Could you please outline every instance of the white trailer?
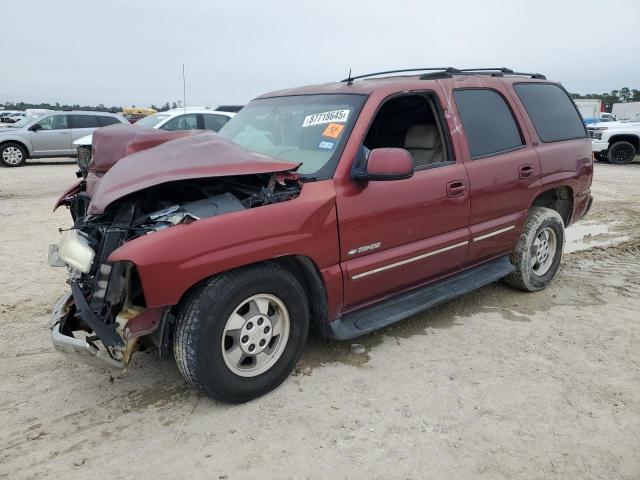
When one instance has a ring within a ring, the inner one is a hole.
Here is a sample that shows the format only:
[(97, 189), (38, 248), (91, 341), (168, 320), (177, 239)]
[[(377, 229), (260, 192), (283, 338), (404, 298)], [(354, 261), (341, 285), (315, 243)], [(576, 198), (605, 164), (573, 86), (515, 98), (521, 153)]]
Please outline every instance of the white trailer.
[(594, 118), (599, 118), (602, 106), (602, 101), (597, 99), (576, 99), (574, 101), (583, 118), (583, 119)]
[(631, 118), (640, 113), (640, 102), (626, 102), (624, 103), (615, 103), (612, 108), (612, 112), (618, 120), (627, 120)]

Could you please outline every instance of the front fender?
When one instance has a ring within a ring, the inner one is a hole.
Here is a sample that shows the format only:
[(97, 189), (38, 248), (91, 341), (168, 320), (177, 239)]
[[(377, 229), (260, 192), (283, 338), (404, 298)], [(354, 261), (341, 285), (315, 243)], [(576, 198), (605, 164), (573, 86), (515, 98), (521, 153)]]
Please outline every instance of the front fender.
[[(626, 137), (627, 140), (630, 136), (639, 146), (640, 144), (640, 133), (636, 130), (625, 130), (622, 129), (618, 130), (611, 130), (605, 140), (605, 135), (602, 136), (602, 141), (606, 141), (610, 143), (617, 141), (619, 137)], [(625, 140), (625, 138), (622, 139)]]
[(306, 183), (297, 198), (279, 203), (248, 209), (173, 227), (137, 238), (119, 247), (109, 256), (108, 261), (129, 261), (136, 265), (148, 308), (175, 305), (189, 288), (198, 282), (213, 275), (245, 265), (289, 255), (300, 255), (310, 257), (321, 270), (339, 264), (339, 253), (334, 183), (330, 180)]
[(82, 180), (74, 184), (64, 191), (62, 195), (59, 197), (54, 205), (53, 211), (57, 210), (57, 208), (65, 203), (69, 199), (85, 189), (85, 182)]
[(10, 142), (17, 143), (23, 146), (27, 151), (29, 157), (33, 157), (33, 150), (32, 145), (30, 141), (26, 141), (24, 137), (12, 135), (2, 134), (0, 137), (0, 144)]

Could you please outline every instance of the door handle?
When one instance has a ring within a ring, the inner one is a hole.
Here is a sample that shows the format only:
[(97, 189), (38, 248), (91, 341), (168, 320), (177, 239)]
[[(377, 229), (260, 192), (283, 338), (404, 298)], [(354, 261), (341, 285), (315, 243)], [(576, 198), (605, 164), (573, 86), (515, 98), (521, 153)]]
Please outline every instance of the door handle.
[(534, 173), (534, 169), (532, 165), (524, 165), (519, 167), (519, 175), (520, 179), (526, 179), (531, 177)]
[(466, 187), (463, 181), (458, 180), (456, 181), (452, 181), (447, 184), (447, 197), (459, 197), (465, 195)]
[(70, 135), (70, 132), (66, 132), (62, 131), (64, 132), (59, 132), (59, 134), (64, 135)]

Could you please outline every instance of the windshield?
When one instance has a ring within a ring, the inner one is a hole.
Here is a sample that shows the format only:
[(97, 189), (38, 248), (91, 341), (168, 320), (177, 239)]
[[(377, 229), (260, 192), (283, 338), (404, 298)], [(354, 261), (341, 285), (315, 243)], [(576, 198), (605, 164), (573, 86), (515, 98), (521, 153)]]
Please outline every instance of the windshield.
[(321, 178), (330, 178), (352, 127), (366, 99), (364, 95), (339, 94), (335, 95), (306, 95), (260, 99), (252, 101), (245, 107), (220, 130), (219, 134), (247, 149), (293, 162), (302, 164), (297, 172)]
[(37, 114), (33, 114), (27, 115), (17, 122), (13, 124), (7, 126), (11, 128), (20, 128), (25, 126), (32, 122), (34, 120), (41, 117), (44, 113), (35, 113)]
[(162, 121), (169, 118), (170, 114), (163, 114), (157, 113), (159, 114), (153, 114), (140, 119), (134, 124), (144, 127), (154, 128), (157, 125)]

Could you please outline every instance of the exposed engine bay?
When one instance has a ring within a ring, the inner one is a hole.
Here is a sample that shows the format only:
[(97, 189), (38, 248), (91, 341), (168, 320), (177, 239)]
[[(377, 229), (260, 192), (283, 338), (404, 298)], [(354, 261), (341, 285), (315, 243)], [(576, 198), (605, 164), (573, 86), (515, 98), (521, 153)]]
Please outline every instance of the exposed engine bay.
[(88, 215), (91, 198), (82, 187), (79, 192), (65, 198), (63, 204), (69, 207), (74, 223), (73, 227), (62, 231), (60, 245), (50, 247), (49, 263), (54, 266), (66, 266), (70, 273), (68, 282), (71, 287), (71, 295), (53, 310), (52, 323), (56, 347), (64, 353), (94, 357), (88, 362), (113, 370), (125, 369), (132, 353), (139, 346), (138, 339), (147, 335), (146, 341), (159, 346), (163, 339), (150, 336), (160, 325), (166, 312), (147, 308), (142, 287), (134, 265), (127, 262), (107, 262), (109, 255), (123, 244), (145, 235), (150, 235), (177, 225), (193, 223), (204, 219), (289, 200), (298, 196), (301, 188), (300, 180), (295, 176), (270, 173), (184, 180), (165, 183), (132, 193), (109, 205), (101, 215)]

